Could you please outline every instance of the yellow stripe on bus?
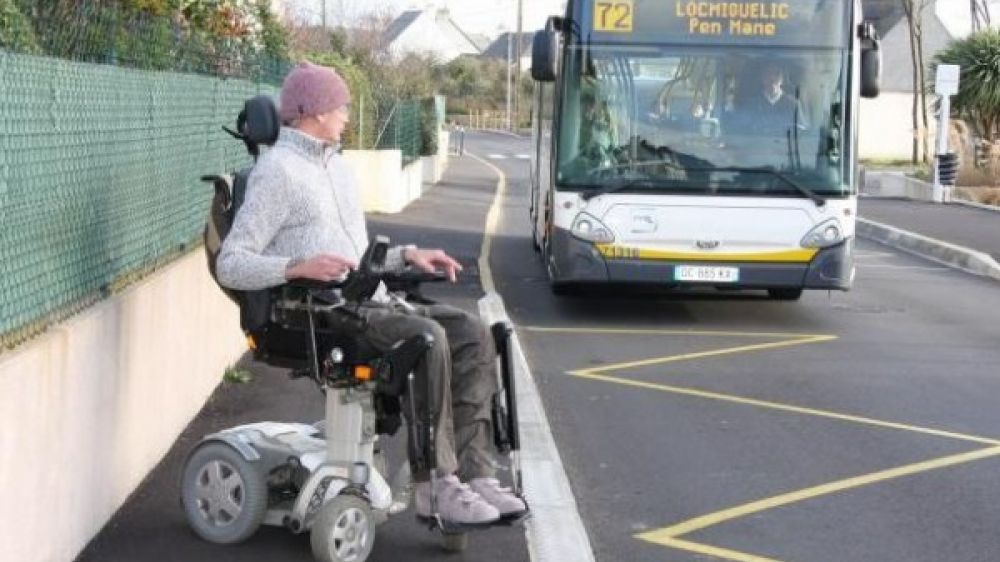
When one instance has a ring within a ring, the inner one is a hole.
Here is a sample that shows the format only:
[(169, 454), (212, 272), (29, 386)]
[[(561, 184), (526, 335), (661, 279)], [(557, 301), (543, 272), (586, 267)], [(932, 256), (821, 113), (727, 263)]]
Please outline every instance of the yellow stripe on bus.
[(795, 263), (809, 263), (817, 253), (817, 249), (802, 249), (766, 252), (730, 253), (702, 252), (681, 252), (647, 249), (605, 244), (596, 244), (596, 248), (604, 257), (612, 259), (663, 260), (682, 261), (737, 262), (772, 262)]

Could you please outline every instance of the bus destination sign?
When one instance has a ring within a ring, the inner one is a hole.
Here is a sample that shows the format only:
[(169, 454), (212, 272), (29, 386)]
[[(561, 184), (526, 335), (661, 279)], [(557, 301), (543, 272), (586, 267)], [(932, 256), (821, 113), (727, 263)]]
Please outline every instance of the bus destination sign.
[(776, 44), (794, 46), (838, 47), (845, 45), (848, 34), (844, 26), (846, 19), (846, 6), (843, 0), (593, 0), (591, 15), (593, 40), (614, 42), (671, 43)]

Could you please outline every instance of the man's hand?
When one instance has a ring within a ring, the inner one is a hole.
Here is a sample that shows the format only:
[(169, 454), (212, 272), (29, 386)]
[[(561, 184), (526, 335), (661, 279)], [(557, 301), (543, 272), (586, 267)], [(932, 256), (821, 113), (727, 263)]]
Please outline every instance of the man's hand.
[(403, 257), (406, 262), (425, 272), (432, 273), (442, 269), (445, 272), (451, 282), (455, 282), (457, 278), (457, 272), (462, 271), (462, 266), (455, 260), (439, 249), (408, 248), (404, 252)]
[(321, 254), (301, 262), (290, 265), (285, 272), (286, 280), (297, 279), (310, 279), (325, 282), (335, 281), (342, 278), (350, 271), (357, 267), (356, 263), (343, 257), (331, 254)]

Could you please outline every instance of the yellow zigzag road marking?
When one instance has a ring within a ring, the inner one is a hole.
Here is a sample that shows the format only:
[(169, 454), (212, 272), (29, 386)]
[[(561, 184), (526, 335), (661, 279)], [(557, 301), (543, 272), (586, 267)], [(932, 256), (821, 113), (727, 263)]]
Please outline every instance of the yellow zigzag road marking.
[(947, 456), (837, 481), (752, 502), (695, 518), (670, 527), (635, 535), (639, 539), (669, 547), (736, 560), (757, 562), (771, 559), (687, 541), (680, 540), (676, 537), (758, 512), (842, 491), (892, 479), (996, 456), (1000, 456), (1000, 447), (991, 447), (955, 455)]
[(1000, 445), (1000, 440), (887, 421), (864, 417), (761, 400), (695, 389), (621, 378), (582, 371), (571, 371), (569, 374), (579, 377), (678, 394), (747, 405), (770, 409), (839, 420), (874, 426), (901, 430), (991, 445)]
[(832, 341), (837, 336), (778, 333), (717, 332), (701, 331), (578, 328), (525, 327), (524, 330), (540, 333), (692, 336), (772, 338), (789, 338), (780, 341), (639, 360), (592, 368), (568, 371), (574, 376), (629, 386), (752, 406), (861, 424), (991, 445), (987, 448), (938, 458), (853, 477), (744, 504), (694, 518), (671, 526), (634, 535), (639, 539), (671, 548), (742, 562), (779, 562), (774, 559), (680, 539), (680, 536), (755, 513), (862, 486), (1000, 455), (1000, 440), (869, 418), (695, 389), (628, 379), (601, 374), (613, 371), (725, 355)]

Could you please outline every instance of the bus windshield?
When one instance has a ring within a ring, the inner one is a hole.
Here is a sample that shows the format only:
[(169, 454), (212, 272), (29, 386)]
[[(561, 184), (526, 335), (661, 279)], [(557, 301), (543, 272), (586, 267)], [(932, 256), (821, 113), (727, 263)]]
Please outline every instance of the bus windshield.
[(726, 46), (578, 45), (568, 46), (560, 107), (556, 181), (561, 188), (600, 193), (618, 191), (812, 197), (842, 196), (851, 193), (851, 179), (844, 154), (846, 131), (847, 50), (842, 48), (765, 48)]

